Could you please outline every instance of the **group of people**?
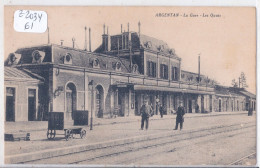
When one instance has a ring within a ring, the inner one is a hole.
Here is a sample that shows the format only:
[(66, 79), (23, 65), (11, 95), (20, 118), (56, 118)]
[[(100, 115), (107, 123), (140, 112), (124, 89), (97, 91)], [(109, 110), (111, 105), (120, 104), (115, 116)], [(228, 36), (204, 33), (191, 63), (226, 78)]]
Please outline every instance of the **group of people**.
[[(147, 100), (145, 100), (143, 105), (142, 106), (140, 110), (141, 118), (141, 130), (143, 130), (144, 129), (144, 125), (145, 123), (145, 128), (147, 130), (149, 126), (149, 118), (153, 116), (154, 115), (154, 111), (151, 105), (149, 105)], [(177, 113), (175, 129), (173, 130), (177, 130), (178, 128), (179, 123), (180, 125), (180, 131), (183, 127), (184, 117), (185, 113), (184, 106), (183, 108), (182, 102), (180, 102), (180, 106), (178, 108), (176, 113)], [(162, 119), (163, 117), (164, 110), (165, 108), (161, 105), (159, 106), (159, 110), (161, 117)]]

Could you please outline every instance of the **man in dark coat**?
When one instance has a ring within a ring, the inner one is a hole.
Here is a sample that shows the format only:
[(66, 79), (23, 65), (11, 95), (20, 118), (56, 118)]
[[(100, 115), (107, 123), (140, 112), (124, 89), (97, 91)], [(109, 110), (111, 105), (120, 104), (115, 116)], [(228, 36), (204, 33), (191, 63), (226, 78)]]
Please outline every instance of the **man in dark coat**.
[(142, 119), (141, 120), (141, 130), (143, 130), (144, 125), (144, 121), (146, 124), (146, 130), (148, 129), (149, 123), (149, 117), (153, 115), (153, 110), (151, 106), (149, 105), (147, 100), (145, 100), (143, 106), (142, 104), (141, 111), (140, 109)]
[(162, 118), (163, 118), (164, 110), (164, 108), (162, 104), (160, 104), (159, 110), (161, 117)]
[(182, 107), (182, 102), (181, 105), (178, 107), (176, 121), (176, 125), (174, 130), (178, 130), (178, 125), (180, 122), (180, 131), (183, 127), (184, 117), (185, 111), (183, 105)]

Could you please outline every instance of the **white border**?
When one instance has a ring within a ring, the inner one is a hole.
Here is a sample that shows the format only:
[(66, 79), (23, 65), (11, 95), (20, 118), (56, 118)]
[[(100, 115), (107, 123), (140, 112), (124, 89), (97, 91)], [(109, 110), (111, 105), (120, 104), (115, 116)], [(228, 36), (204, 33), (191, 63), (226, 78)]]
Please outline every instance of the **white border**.
[[(4, 59), (4, 39), (3, 41), (4, 34), (3, 23), (4, 17), (4, 13), (3, 6), (16, 5), (29, 5), (52, 6), (109, 6), (230, 6), (228, 7), (235, 6), (240, 6), (255, 7), (257, 8), (256, 12), (257, 16), (257, 30), (259, 30), (259, 14), (258, 10), (259, 8), (259, 4), (258, 0), (184, 0), (139, 0), (95, 0), (43, 0), (45, 1), (39, 0), (1, 0), (0, 3), (0, 57), (3, 59), (0, 59), (0, 73), (4, 75), (4, 70), (3, 68), (4, 62), (3, 57)], [(4, 162), (4, 148), (3, 142), (4, 123), (3, 125), (4, 119), (4, 108), (3, 104), (4, 100), (4, 79), (3, 75), (0, 75), (0, 101), (1, 99), (0, 108), (0, 166), (2, 166)], [(257, 111), (260, 104), (258, 100), (260, 92), (257, 86)], [(257, 137), (259, 140), (259, 122), (257, 122)], [(259, 33), (257, 33), (257, 51), (259, 51), (259, 45), (258, 41), (259, 37)], [(259, 160), (260, 158), (258, 153), (257, 156), (257, 165), (255, 166), (259, 166)], [(259, 73), (256, 74), (258, 84), (260, 77)], [(257, 68), (257, 73), (258, 71), (259, 61), (256, 58)], [(259, 142), (257, 145), (257, 153), (259, 152)], [(257, 115), (257, 121), (259, 121), (259, 115)], [(14, 165), (14, 167), (20, 167), (22, 166)], [(41, 165), (35, 166), (36, 167), (43, 166)], [(257, 56), (260, 54), (257, 52)], [(23, 164), (22, 167), (26, 167)], [(62, 165), (66, 168), (67, 166)], [(51, 167), (56, 167), (55, 165)]]
[(4, 5), (38, 5), (45, 6), (49, 5), (56, 6), (81, 6), (85, 5), (90, 6), (256, 6), (257, 4), (257, 0), (184, 0), (186, 1), (180, 0), (115, 0), (111, 1), (107, 0), (58, 0), (43, 0), (45, 1), (39, 0), (2, 0), (4, 1)]

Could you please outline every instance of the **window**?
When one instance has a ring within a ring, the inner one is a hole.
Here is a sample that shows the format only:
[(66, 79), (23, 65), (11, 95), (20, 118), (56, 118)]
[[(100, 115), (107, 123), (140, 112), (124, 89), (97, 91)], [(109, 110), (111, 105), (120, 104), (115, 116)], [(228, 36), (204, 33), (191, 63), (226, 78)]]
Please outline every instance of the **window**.
[(171, 73), (172, 77), (172, 80), (177, 81), (178, 79), (178, 68), (176, 67), (172, 67), (172, 75)]
[(15, 121), (15, 88), (9, 87), (7, 87), (6, 90), (6, 109), (5, 107), (6, 113), (6, 121)]
[(168, 66), (164, 64), (161, 64), (160, 67), (160, 77), (163, 79), (168, 79)]
[(150, 77), (156, 77), (156, 63), (151, 61), (148, 61), (147, 64), (147, 75)]
[(92, 64), (93, 68), (100, 68), (100, 63), (99, 59), (95, 58), (94, 60), (93, 58)]
[(66, 64), (72, 64), (72, 55), (70, 53), (66, 53), (66, 54), (63, 59), (65, 65)]
[(117, 62), (115, 66), (115, 70), (118, 71), (122, 70), (121, 69), (121, 62)]
[(43, 59), (43, 58), (45, 55), (45, 53), (37, 50), (35, 50), (34, 52), (33, 50), (32, 56), (33, 60), (32, 58), (32, 63), (41, 63)]

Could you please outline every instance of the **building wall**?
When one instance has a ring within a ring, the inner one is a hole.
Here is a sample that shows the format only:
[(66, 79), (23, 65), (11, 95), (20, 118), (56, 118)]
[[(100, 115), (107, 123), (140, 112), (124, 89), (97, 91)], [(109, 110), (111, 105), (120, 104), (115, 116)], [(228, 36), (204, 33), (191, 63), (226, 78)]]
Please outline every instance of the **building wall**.
[[(216, 112), (224, 112), (241, 111), (245, 111), (246, 109), (246, 98), (244, 96), (228, 97), (224, 96), (220, 96), (216, 95), (214, 101), (214, 107)], [(219, 101), (221, 101), (221, 108), (219, 108)]]
[(36, 119), (38, 119), (38, 108), (39, 110), (38, 103), (38, 84), (30, 83), (26, 82), (22, 82), (16, 81), (12, 80), (14, 81), (5, 81), (4, 85), (5, 101), (4, 99), (5, 107), (5, 121), (6, 119), (6, 109), (9, 107), (6, 107), (6, 88), (11, 87), (11, 88), (15, 88), (15, 121), (28, 121), (28, 89), (35, 89), (36, 91)]

